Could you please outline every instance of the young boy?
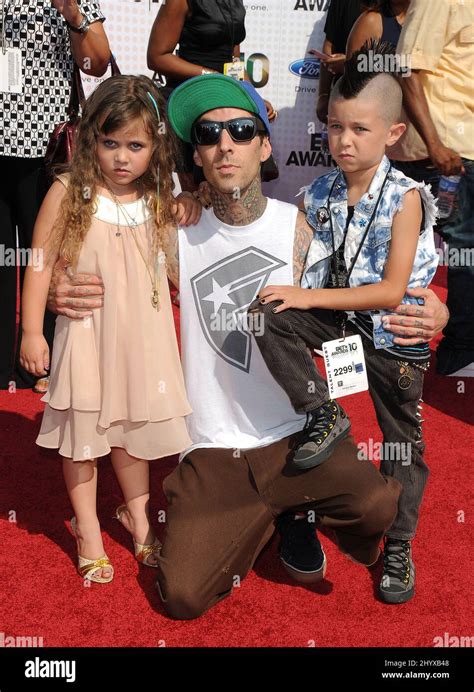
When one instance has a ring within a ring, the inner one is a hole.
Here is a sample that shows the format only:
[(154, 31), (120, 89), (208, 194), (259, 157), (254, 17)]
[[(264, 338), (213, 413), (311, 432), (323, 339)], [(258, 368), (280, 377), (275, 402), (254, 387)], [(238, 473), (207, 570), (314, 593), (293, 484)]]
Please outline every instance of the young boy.
[(259, 294), (259, 303), (253, 303), (249, 310), (261, 309), (265, 314), (264, 330), (254, 335), (269, 369), (288, 395), (296, 411), (307, 413), (308, 422), (297, 443), (289, 466), (300, 470), (311, 468), (328, 458), (336, 444), (350, 432), (350, 422), (339, 404), (329, 399), (327, 386), (317, 369), (307, 347), (320, 349), (323, 342), (354, 334), (361, 336), (365, 356), (370, 392), (384, 439), (384, 450), (395, 450), (395, 455), (384, 453), (380, 471), (398, 479), (403, 487), (396, 519), (387, 535), (380, 595), (388, 603), (402, 603), (413, 597), (415, 576), (410, 542), (414, 537), (428, 469), (424, 462), (420, 412), (424, 372), (429, 364), (429, 345), (423, 342), (423, 333), (410, 347), (397, 345), (392, 335), (383, 329), (383, 316), (400, 303), (417, 303), (406, 292), (408, 288), (429, 285), (438, 262), (432, 228), (437, 212), (429, 187), (406, 177), (392, 166), (385, 155), (385, 147), (394, 144), (404, 132), (405, 125), (399, 122), (402, 99), (401, 89), (396, 79), (388, 74), (359, 72), (358, 53), (353, 57), (331, 95), (328, 123), (329, 147), (338, 168), (316, 179), (306, 191), (305, 204), (308, 222), (314, 230), (302, 284), (308, 288), (285, 286), (266, 286)]

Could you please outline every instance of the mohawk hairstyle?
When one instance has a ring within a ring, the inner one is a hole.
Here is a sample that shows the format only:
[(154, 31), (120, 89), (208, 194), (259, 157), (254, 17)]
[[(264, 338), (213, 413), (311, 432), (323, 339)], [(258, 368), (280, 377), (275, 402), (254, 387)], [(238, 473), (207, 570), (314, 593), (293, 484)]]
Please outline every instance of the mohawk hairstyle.
[(344, 74), (336, 83), (330, 97), (330, 103), (337, 99), (349, 100), (360, 96), (364, 98), (376, 98), (379, 104), (378, 110), (379, 114), (389, 126), (400, 121), (402, 106), (402, 91), (396, 75), (399, 74), (398, 65), (398, 56), (393, 45), (389, 43), (374, 39), (369, 39), (360, 50), (356, 51), (345, 64)]
[[(340, 80), (338, 80), (337, 84), (339, 95), (345, 99), (355, 98), (375, 77), (381, 74), (391, 75), (396, 80), (397, 70), (385, 70), (381, 71), (378, 65), (382, 59), (385, 68), (391, 62), (396, 61), (383, 60), (385, 56), (394, 56), (396, 50), (393, 44), (377, 39), (371, 38), (357, 51), (353, 53), (350, 59), (345, 62), (344, 73)], [(369, 69), (362, 69), (362, 64), (366, 65)], [(377, 67), (376, 65), (375, 56), (377, 56)]]

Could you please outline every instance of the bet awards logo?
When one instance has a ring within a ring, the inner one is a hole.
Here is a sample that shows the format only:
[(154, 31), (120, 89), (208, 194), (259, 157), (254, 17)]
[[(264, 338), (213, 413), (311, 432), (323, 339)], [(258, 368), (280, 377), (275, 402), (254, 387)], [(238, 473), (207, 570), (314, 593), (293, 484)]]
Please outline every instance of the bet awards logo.
[(294, 7), (294, 10), (314, 11), (325, 12), (329, 9), (330, 0), (296, 0), (296, 3)]
[(310, 151), (299, 151), (295, 150), (291, 151), (285, 165), (288, 166), (322, 166), (328, 168), (334, 167), (334, 163), (330, 154), (322, 145), (321, 136), (321, 132), (314, 132), (315, 127), (314, 123), (310, 123), (310, 127), (308, 128), (310, 136)]

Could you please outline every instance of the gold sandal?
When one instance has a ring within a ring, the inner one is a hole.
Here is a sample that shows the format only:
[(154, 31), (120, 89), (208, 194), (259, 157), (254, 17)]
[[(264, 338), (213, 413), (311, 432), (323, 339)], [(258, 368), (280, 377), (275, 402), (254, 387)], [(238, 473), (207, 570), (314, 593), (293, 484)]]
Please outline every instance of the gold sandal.
[(41, 394), (46, 394), (48, 390), (50, 380), (49, 376), (45, 376), (38, 379), (32, 389), (34, 391), (33, 392)]
[[(114, 576), (114, 569), (109, 559), (106, 554), (100, 558), (95, 560), (91, 560), (83, 557), (78, 554), (78, 566), (77, 568), (78, 572), (83, 579), (98, 583), (107, 583), (111, 582)], [(109, 568), (112, 574), (108, 577), (102, 577), (94, 574), (97, 570), (104, 568)], [(76, 528), (77, 522), (74, 516), (71, 520), (71, 526), (73, 533), (77, 541)]]
[[(153, 568), (157, 568), (158, 564), (150, 563), (148, 560), (150, 556), (158, 556), (161, 550), (162, 545), (156, 536), (152, 544), (140, 544), (132, 537), (133, 540), (135, 557), (139, 563), (140, 563)], [(125, 510), (127, 510), (127, 506), (125, 504), (119, 506), (116, 511), (115, 517), (123, 526), (122, 515)]]

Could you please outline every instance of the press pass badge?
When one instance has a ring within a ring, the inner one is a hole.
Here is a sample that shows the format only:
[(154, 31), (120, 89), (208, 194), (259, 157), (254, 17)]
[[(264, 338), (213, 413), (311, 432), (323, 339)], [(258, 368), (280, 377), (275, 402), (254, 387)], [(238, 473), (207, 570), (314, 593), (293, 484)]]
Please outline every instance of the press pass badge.
[(229, 76), (239, 81), (243, 81), (245, 78), (245, 63), (241, 60), (234, 60), (236, 61), (225, 63), (224, 66), (224, 75)]
[(368, 386), (367, 374), (362, 342), (359, 334), (341, 339), (331, 340), (322, 344), (325, 365), (330, 398), (333, 399), (367, 390)]
[(23, 89), (22, 66), (22, 56), (21, 49), (17, 48), (7, 48), (5, 51), (0, 49), (0, 92), (16, 94), (21, 94)]

